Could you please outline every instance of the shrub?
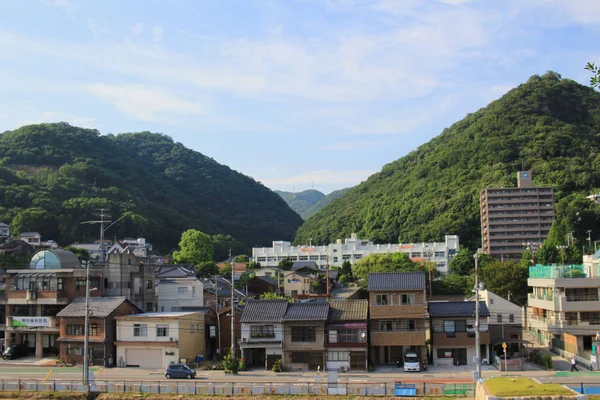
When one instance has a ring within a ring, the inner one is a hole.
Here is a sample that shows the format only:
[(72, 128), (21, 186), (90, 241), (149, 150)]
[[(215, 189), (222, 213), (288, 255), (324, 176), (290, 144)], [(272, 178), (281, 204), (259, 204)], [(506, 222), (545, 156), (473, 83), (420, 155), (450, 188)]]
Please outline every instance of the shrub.
[(348, 275), (341, 275), (338, 280), (338, 282), (342, 284), (346, 284), (349, 280)]
[(277, 359), (274, 363), (272, 369), (272, 371), (278, 373), (278, 372), (282, 372), (282, 363), (281, 359)]
[(224, 358), (222, 362), (222, 364), (226, 373), (230, 373), (236, 375), (237, 375), (240, 369), (240, 360), (238, 360), (230, 351)]
[(549, 355), (547, 355), (542, 358), (542, 362), (541, 363), (542, 367), (548, 370), (552, 369), (553, 368), (552, 357)]

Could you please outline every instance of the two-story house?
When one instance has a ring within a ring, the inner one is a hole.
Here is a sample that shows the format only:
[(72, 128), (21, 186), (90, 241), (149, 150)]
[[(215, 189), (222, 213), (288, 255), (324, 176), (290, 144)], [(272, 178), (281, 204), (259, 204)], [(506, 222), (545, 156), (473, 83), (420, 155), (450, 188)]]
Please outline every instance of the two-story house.
[[(569, 353), (576, 355), (585, 351), (591, 351), (596, 335), (600, 330), (600, 266), (596, 263), (589, 265), (538, 265), (529, 267), (528, 286), (533, 289), (528, 298), (527, 325), (530, 332), (540, 343), (556, 345)], [(571, 335), (567, 347), (564, 338), (565, 334)]]
[(0, 238), (8, 238), (10, 235), (10, 226), (2, 222), (0, 222)]
[(287, 300), (248, 300), (241, 317), (241, 336), (239, 344), (242, 352), (242, 357), (246, 362), (247, 367), (258, 367), (267, 369), (271, 369), (275, 361), (283, 358), (283, 342), (284, 338), (283, 319), (289, 303)]
[(19, 239), (25, 242), (26, 242), (32, 246), (36, 247), (41, 245), (41, 234), (37, 232), (23, 232), (19, 235)]
[(421, 272), (392, 272), (390, 273), (373, 273), (369, 274), (368, 288), (369, 300), (371, 360), (373, 364), (395, 364), (398, 360), (402, 360), (407, 352), (415, 352), (422, 360), (426, 359), (427, 352), (426, 345), (426, 330), (428, 326), (426, 294), (425, 274)]
[(156, 291), (158, 303), (158, 308), (160, 312), (178, 311), (183, 311), (187, 309), (196, 309), (204, 306), (204, 284), (196, 276), (196, 271), (193, 266), (181, 265), (161, 265), (156, 271), (156, 280), (157, 282)]
[(307, 295), (311, 293), (311, 283), (316, 280), (309, 273), (297, 271), (287, 271), (284, 276), (284, 284), (283, 284), (285, 296), (290, 297), (295, 297), (299, 295)]
[(194, 362), (197, 356), (205, 357), (205, 314), (201, 312), (158, 312), (132, 315), (126, 315), (116, 316), (117, 326), (117, 339), (115, 343), (117, 350), (116, 366), (120, 367), (133, 366), (144, 368), (160, 369), (169, 364), (178, 363), (184, 360), (189, 363)]
[(345, 300), (334, 300), (330, 301), (330, 308), (329, 317), (325, 327), (325, 346), (327, 350), (326, 363), (326, 369), (335, 371), (340, 370), (368, 370), (368, 339), (367, 335), (368, 321), (368, 311), (369, 303), (367, 299), (347, 299)]
[[(116, 355), (116, 348), (114, 344), (116, 337), (116, 323), (114, 317), (120, 315), (127, 315), (141, 313), (140, 309), (123, 297), (90, 297), (88, 306), (89, 312), (88, 327), (90, 364), (111, 367), (115, 365)], [(81, 365), (84, 360), (85, 318), (85, 297), (75, 299), (56, 315), (60, 318), (59, 354), (61, 360), (70, 361)]]
[(283, 318), (284, 338), (283, 359), (282, 364), (286, 370), (316, 370), (320, 367), (322, 371), (326, 364), (325, 358), (324, 333), (324, 327), (329, 314), (329, 304), (325, 302), (309, 302), (305, 303), (289, 303), (285, 314)]
[[(463, 301), (461, 302), (429, 302), (429, 312), (431, 319), (431, 341), (433, 360), (434, 365), (475, 365), (476, 348), (475, 341), (475, 325), (476, 305), (475, 301)], [(480, 301), (479, 308), (480, 321), (479, 325), (482, 362), (491, 362), (487, 357), (489, 353), (490, 337), (487, 321), (490, 314), (485, 302)]]
[[(34, 254), (30, 261), (28, 269), (6, 270), (6, 297), (0, 301), (5, 308), (6, 324), (5, 346), (15, 343), (24, 344), (38, 357), (58, 355), (58, 345), (57, 341), (60, 335), (60, 326), (57, 314), (75, 298), (85, 296), (86, 288), (86, 270), (80, 266), (78, 258), (71, 252), (60, 249), (54, 250), (41, 250)], [(93, 273), (90, 277), (90, 291), (90, 296), (99, 297), (103, 295), (103, 280), (101, 274)]]
[(279, 289), (279, 285), (278, 281), (274, 278), (269, 277), (265, 276), (255, 276), (247, 282), (246, 286), (248, 293), (252, 295), (257, 297), (263, 294), (268, 293), (278, 293)]

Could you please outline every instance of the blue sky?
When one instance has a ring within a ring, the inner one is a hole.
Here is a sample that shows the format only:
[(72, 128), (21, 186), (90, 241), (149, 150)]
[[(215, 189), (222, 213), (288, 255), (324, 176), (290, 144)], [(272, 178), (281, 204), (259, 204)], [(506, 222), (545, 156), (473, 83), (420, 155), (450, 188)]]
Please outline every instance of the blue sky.
[(599, 37), (600, 1), (592, 0), (121, 0), (1, 0), (0, 11), (0, 132), (30, 123), (66, 121), (74, 125), (97, 128), (103, 133), (150, 131), (168, 134), (175, 140), (257, 180), (274, 189), (302, 191), (313, 186), (325, 193), (359, 183), (382, 166), (412, 151), (461, 118), (483, 106), (530, 77), (551, 70), (587, 85), (590, 76), (582, 68), (588, 60), (600, 62)]

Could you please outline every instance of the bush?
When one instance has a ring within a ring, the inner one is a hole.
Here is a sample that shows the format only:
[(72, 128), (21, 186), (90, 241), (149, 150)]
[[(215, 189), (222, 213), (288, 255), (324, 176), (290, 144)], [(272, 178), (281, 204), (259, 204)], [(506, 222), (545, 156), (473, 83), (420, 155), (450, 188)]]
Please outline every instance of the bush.
[(236, 375), (237, 375), (240, 369), (240, 360), (237, 359), (230, 351), (224, 358), (222, 362), (223, 368), (224, 366), (225, 373), (230, 373)]
[(349, 280), (348, 275), (341, 275), (338, 280), (338, 282), (342, 284), (346, 284)]
[(282, 363), (281, 359), (277, 359), (274, 363), (272, 369), (272, 371), (278, 373), (278, 372), (282, 372)]
[(541, 366), (546, 369), (549, 370), (550, 370), (553, 368), (552, 357), (553, 356), (547, 355), (542, 358)]

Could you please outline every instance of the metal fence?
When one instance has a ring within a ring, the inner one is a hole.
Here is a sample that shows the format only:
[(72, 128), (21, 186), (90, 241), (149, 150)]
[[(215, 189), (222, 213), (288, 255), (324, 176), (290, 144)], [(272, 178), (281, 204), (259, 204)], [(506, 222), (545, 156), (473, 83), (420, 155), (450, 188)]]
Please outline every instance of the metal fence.
[[(396, 383), (359, 383), (351, 382), (345, 383), (309, 382), (223, 383), (216, 383), (197, 381), (99, 381), (90, 381), (90, 391), (101, 393), (136, 393), (159, 394), (222, 395), (230, 396), (239, 395), (309, 395), (313, 396), (340, 395), (373, 396), (394, 396)], [(80, 381), (58, 380), (47, 381), (27, 379), (0, 379), (0, 391), (23, 392), (31, 391), (42, 392), (86, 392), (86, 386)], [(424, 382), (412, 384), (404, 382), (402, 387), (414, 387), (413, 395), (420, 396), (441, 396), (474, 397), (474, 384), (452, 384)]]

